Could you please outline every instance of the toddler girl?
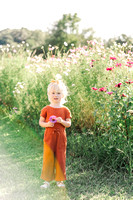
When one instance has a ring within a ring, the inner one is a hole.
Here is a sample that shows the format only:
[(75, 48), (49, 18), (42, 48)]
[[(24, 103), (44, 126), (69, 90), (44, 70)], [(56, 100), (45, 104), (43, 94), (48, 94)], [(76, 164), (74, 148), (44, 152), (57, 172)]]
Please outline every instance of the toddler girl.
[(65, 187), (63, 181), (66, 180), (66, 150), (67, 140), (66, 136), (65, 127), (70, 127), (71, 125), (71, 114), (68, 108), (62, 105), (65, 103), (65, 99), (67, 95), (67, 91), (66, 87), (62, 81), (55, 80), (57, 81), (51, 81), (51, 82), (48, 86), (47, 92), (49, 101), (50, 101), (50, 105), (45, 106), (41, 111), (39, 123), (40, 126), (46, 128), (45, 130), (44, 137), (44, 143), (43, 164), (41, 178), (45, 181), (44, 184), (40, 187), (44, 188), (48, 188), (50, 185), (50, 181), (54, 180), (57, 182), (57, 186), (60, 187)]

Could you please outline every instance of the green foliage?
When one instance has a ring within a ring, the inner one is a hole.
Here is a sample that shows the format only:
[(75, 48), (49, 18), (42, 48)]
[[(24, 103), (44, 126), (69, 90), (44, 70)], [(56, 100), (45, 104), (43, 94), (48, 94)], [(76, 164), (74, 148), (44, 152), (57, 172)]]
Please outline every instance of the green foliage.
[(22, 29), (7, 29), (0, 31), (0, 45), (4, 45), (11, 44), (9, 45), (19, 44), (23, 42), (23, 41), (27, 43), (31, 47), (29, 48), (34, 48), (39, 46), (43, 44), (45, 39), (46, 33), (45, 33), (40, 30), (31, 31), (25, 28), (20, 28)]
[[(47, 91), (47, 87), (51, 79), (62, 79), (67, 86), (69, 93), (67, 105), (71, 111), (72, 115), (72, 128), (67, 130), (70, 138), (68, 145), (75, 157), (93, 158), (99, 166), (102, 162), (106, 168), (121, 169), (125, 169), (132, 175), (133, 163), (132, 159), (133, 153), (133, 145), (132, 147), (133, 134), (132, 130), (133, 126), (133, 120), (131, 111), (133, 110), (133, 76), (132, 59), (133, 53), (130, 51), (126, 53), (123, 45), (115, 45), (106, 49), (102, 44), (95, 41), (88, 41), (88, 45), (78, 48), (72, 47), (69, 51), (69, 53), (64, 53), (62, 57), (61, 54), (56, 48), (57, 54), (56, 58), (53, 54), (53, 50), (49, 49), (47, 57), (45, 60), (40, 56), (35, 56), (29, 57), (30, 52), (17, 50), (15, 53), (11, 48), (7, 53), (7, 49), (1, 49), (0, 73), (1, 75), (0, 84), (1, 92), (0, 97), (1, 107), (4, 109), (10, 109), (10, 118), (26, 123), (35, 128), (41, 138), (43, 134), (39, 127), (38, 122), (41, 109), (48, 104)], [(72, 134), (76, 132), (76, 136)]]

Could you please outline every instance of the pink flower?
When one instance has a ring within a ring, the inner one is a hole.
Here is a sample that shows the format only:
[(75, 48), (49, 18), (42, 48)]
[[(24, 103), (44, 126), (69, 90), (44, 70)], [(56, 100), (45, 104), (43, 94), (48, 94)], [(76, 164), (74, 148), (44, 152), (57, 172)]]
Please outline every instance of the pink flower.
[(120, 95), (123, 97), (128, 97), (124, 94)]
[(129, 81), (124, 82), (130, 84), (133, 83), (133, 81), (129, 80)]
[(126, 62), (131, 65), (132, 63), (133, 65), (133, 62), (131, 61)]
[(105, 92), (110, 95), (114, 93), (112, 92)]
[(93, 87), (91, 88), (94, 90), (99, 90), (97, 88)]
[(56, 119), (57, 117), (53, 115), (51, 117), (50, 115), (49, 121), (53, 123), (56, 123), (58, 121)]
[(104, 90), (104, 92), (108, 90), (104, 87), (101, 88), (99, 88), (99, 91), (103, 92)]
[(76, 52), (76, 50), (74, 49), (70, 49), (68, 50), (72, 53)]
[(126, 65), (126, 66), (131, 67), (132, 67), (133, 63), (132, 61), (128, 61)]
[(87, 41), (88, 43), (89, 45), (89, 43), (93, 45), (93, 47), (96, 43), (97, 42), (90, 40), (92, 41)]
[(90, 65), (90, 67), (94, 67), (93, 62), (91, 62)]
[(105, 69), (108, 71), (112, 71), (114, 67), (110, 67)]
[(131, 67), (133, 66), (130, 64), (126, 64), (126, 66)]
[(116, 60), (118, 58), (114, 57), (110, 57), (111, 60)]
[(123, 84), (121, 83), (117, 83), (119, 84), (115, 85), (115, 87), (119, 87)]
[(121, 67), (123, 65), (120, 63), (116, 63), (116, 67)]

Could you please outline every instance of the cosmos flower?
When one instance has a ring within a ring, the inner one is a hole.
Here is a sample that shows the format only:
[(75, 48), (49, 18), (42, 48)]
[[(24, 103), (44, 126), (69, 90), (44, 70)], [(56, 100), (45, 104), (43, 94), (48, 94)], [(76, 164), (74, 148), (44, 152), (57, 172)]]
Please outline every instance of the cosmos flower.
[(124, 94), (120, 95), (123, 97), (128, 97)]
[(90, 62), (90, 67), (94, 67), (93, 62)]
[(101, 88), (99, 88), (99, 91), (103, 92), (104, 90), (104, 92), (108, 90), (104, 87)]
[(120, 63), (116, 63), (116, 67), (121, 67), (123, 65)]
[(130, 65), (133, 64), (133, 62), (131, 61), (126, 62)]
[(131, 68), (132, 67), (133, 67), (132, 65), (125, 65)]
[(64, 46), (68, 46), (67, 42), (64, 42)]
[(13, 110), (17, 110), (17, 107), (13, 107)]
[(131, 67), (132, 67), (133, 63), (132, 61), (128, 61), (126, 65), (126, 66)]
[(91, 88), (94, 90), (99, 90), (97, 88), (93, 87)]
[(110, 95), (114, 93), (112, 92), (105, 92)]
[(108, 71), (112, 71), (113, 69), (113, 67), (109, 67), (105, 69)]
[(130, 84), (133, 83), (133, 81), (129, 80), (129, 81), (124, 82)]
[(56, 119), (57, 117), (53, 115), (51, 117), (50, 115), (49, 121), (53, 123), (56, 123), (58, 121)]
[(114, 57), (110, 57), (111, 60), (116, 60), (118, 58)]
[(120, 88), (122, 84), (123, 83), (119, 83), (115, 85), (115, 87), (119, 87)]

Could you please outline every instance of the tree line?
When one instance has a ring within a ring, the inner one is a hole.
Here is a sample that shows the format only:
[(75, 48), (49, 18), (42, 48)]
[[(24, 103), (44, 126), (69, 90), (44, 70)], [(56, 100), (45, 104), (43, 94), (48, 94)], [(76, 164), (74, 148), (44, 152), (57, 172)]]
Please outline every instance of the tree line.
[[(42, 54), (47, 53), (49, 48), (53, 48), (53, 53), (55, 53), (57, 48), (61, 51), (66, 52), (73, 46), (77, 47), (82, 46), (87, 44), (87, 41), (95, 39), (99, 41), (102, 38), (97, 38), (94, 36), (95, 30), (94, 32), (93, 28), (83, 29), (80, 33), (79, 30), (79, 24), (81, 20), (77, 15), (77, 13), (73, 14), (64, 14), (60, 20), (54, 23), (53, 27), (50, 29), (47, 30), (49, 31), (44, 32), (40, 30), (31, 31), (26, 28), (16, 29), (7, 29), (0, 31), (0, 45), (5, 45), (9, 44), (11, 45), (18, 44), (24, 41), (29, 44), (30, 49), (37, 53), (38, 54)], [(118, 45), (119, 44), (127, 43), (127, 46), (132, 46), (133, 44), (133, 38), (124, 34), (123, 34), (118, 37), (114, 38), (110, 38), (108, 41), (104, 41), (105, 45), (109, 48), (115, 41)]]
[(6, 45), (8, 44), (13, 45), (21, 43), (24, 41), (29, 44), (29, 45), (31, 49), (37, 47), (42, 44), (44, 43), (46, 33), (42, 32), (41, 30), (37, 30), (33, 31), (29, 30), (26, 28), (23, 28), (19, 29), (7, 29), (0, 31), (0, 45)]

